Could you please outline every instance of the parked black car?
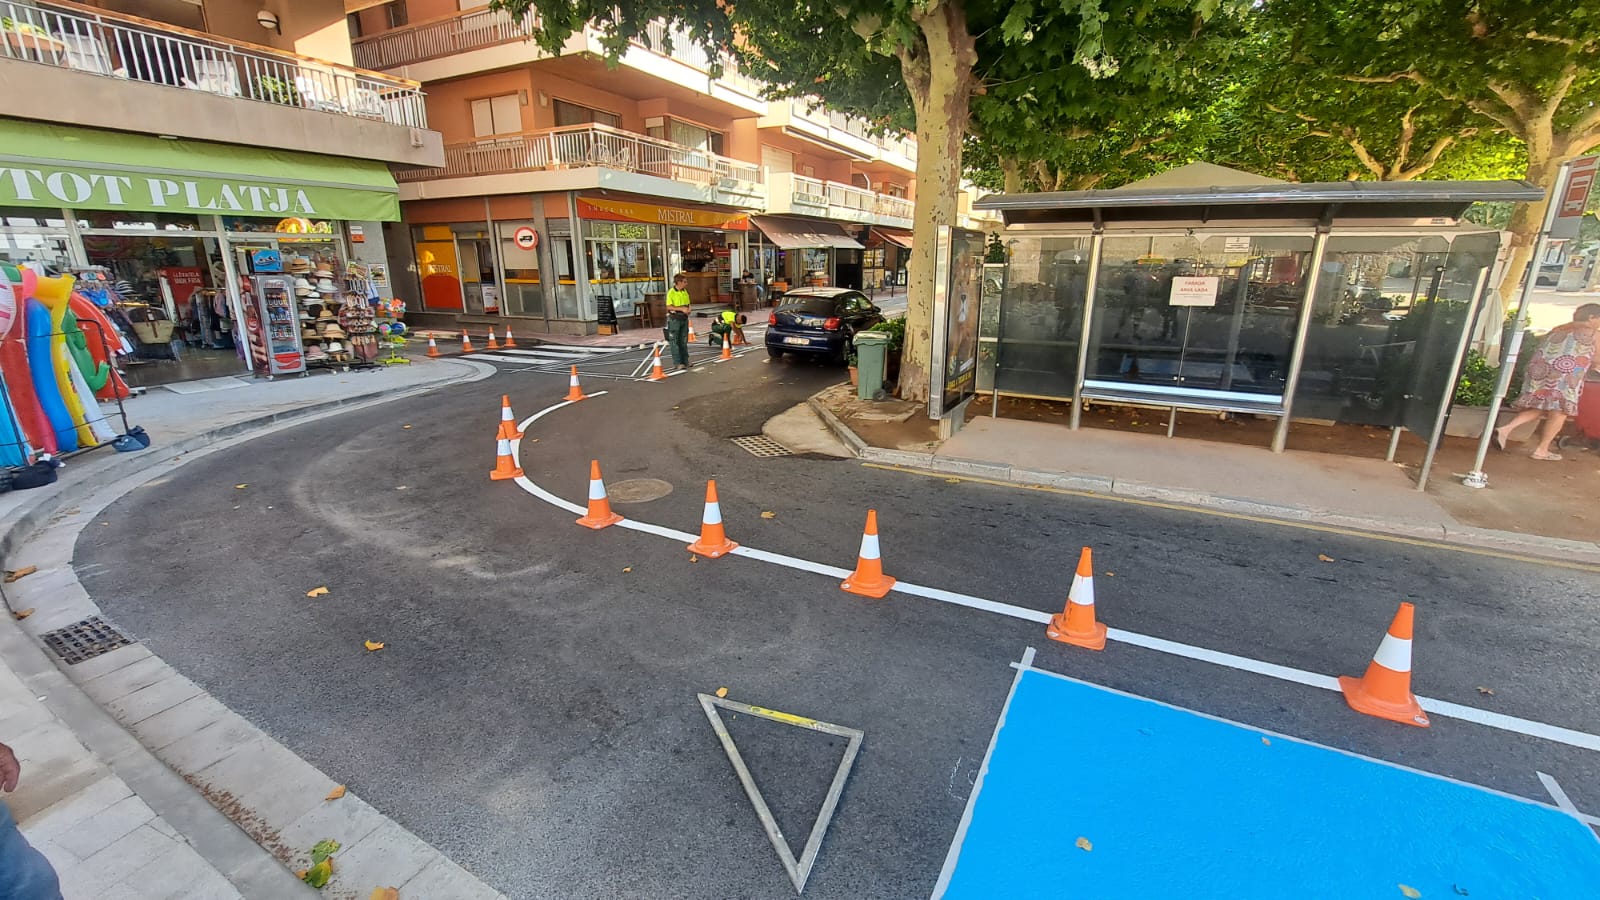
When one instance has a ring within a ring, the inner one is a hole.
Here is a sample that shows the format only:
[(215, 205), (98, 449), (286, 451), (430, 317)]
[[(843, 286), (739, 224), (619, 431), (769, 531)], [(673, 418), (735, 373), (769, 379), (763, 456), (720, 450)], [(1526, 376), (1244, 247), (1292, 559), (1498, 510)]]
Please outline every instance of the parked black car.
[(766, 349), (771, 357), (778, 358), (787, 353), (819, 355), (842, 362), (855, 332), (868, 329), (884, 320), (881, 310), (859, 291), (843, 288), (818, 287), (793, 290), (784, 295), (781, 305), (771, 312), (765, 338)]

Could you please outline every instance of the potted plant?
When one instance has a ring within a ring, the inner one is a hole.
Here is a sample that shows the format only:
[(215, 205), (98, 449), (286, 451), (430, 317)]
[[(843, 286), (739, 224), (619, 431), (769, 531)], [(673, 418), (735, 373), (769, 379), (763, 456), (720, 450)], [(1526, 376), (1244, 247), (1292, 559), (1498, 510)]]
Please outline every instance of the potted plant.
[(847, 340), (845, 346), (844, 355), (849, 375), (849, 381), (852, 386), (858, 385), (858, 355), (855, 347), (853, 341)]
[(872, 327), (872, 331), (888, 333), (891, 337), (886, 354), (885, 379), (891, 385), (897, 383), (901, 363), (905, 331), (905, 318), (897, 318), (883, 321)]
[[(1488, 411), (1500, 373), (1498, 367), (1491, 365), (1489, 360), (1476, 350), (1469, 350), (1463, 364), (1454, 395), (1445, 433), (1452, 436), (1471, 438), (1481, 437), (1488, 418)], [(1525, 367), (1530, 355), (1524, 351), (1510, 381), (1500, 417), (1504, 419), (1514, 415), (1508, 404), (1520, 394)], [(1531, 424), (1511, 437), (1518, 439), (1526, 437), (1535, 425)], [(1525, 347), (1533, 342), (1525, 341)]]

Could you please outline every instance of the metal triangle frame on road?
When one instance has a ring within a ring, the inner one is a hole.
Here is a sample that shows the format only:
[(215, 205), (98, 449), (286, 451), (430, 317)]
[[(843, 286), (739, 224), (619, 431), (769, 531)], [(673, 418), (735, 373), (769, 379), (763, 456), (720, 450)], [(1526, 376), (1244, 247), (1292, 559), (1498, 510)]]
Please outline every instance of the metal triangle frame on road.
[[(798, 893), (802, 893), (810, 872), (816, 861), (824, 835), (834, 813), (864, 736), (860, 730), (737, 702), (701, 693), (698, 698), (765, 830)], [(848, 743), (800, 857), (796, 859), (733, 740), (717, 711), (718, 707), (732, 711), (846, 738)]]

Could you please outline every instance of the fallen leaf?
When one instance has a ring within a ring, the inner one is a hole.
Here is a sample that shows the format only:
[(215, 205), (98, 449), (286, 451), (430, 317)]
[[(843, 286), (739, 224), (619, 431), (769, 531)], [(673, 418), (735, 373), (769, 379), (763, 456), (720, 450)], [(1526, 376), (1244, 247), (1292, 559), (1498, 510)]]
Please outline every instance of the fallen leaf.
[(397, 888), (391, 887), (376, 887), (367, 900), (399, 900), (400, 895)]
[(692, 554), (689, 561), (692, 563), (698, 563), (698, 556)]
[(1415, 900), (1423, 896), (1420, 891), (1406, 884), (1398, 884), (1400, 891), (1405, 897)]
[(623, 567), (622, 572), (625, 573), (629, 573), (633, 570), (631, 566), (626, 566), (628, 567)]
[(376, 642), (369, 640), (363, 642), (367, 651), (376, 651), (384, 649), (386, 643), (380, 642)]
[(327, 857), (304, 872), (301, 876), (301, 880), (315, 888), (325, 887), (331, 879), (333, 871), (333, 862), (331, 857)]
[(305, 596), (314, 598), (329, 594), (329, 589), (325, 586), (320, 586), (307, 592)]
[(762, 511), (759, 516), (764, 519), (775, 519), (777, 514), (773, 511)]
[(408, 489), (408, 485), (400, 485), (395, 488), (401, 491)]
[(341, 845), (339, 841), (332, 839), (323, 839), (315, 844), (311, 850), (311, 858), (314, 863), (319, 863), (329, 857), (340, 849)]
[(1075, 844), (1078, 848), (1087, 852), (1092, 851), (1093, 847), (1092, 843), (1085, 837), (1079, 836), (1075, 842)]
[(1262, 744), (1265, 746), (1270, 746), (1271, 742), (1269, 738), (1263, 736), (1261, 739)]
[(1332, 557), (1328, 556), (1324, 554), (1319, 554), (1318, 559), (1323, 562), (1328, 563), (1334, 562), (1336, 560)]
[(401, 427), (404, 429), (410, 429), (414, 426), (410, 424), (406, 424)]
[(719, 687), (715, 693), (717, 697), (721, 698), (725, 698), (728, 693), (728, 687)]
[(235, 489), (244, 489), (248, 487), (248, 483), (240, 483), (235, 485)]
[(347, 790), (346, 786), (341, 784), (334, 787), (324, 799), (330, 801), (339, 799), (345, 796)]
[(1475, 689), (1482, 695), (1493, 696), (1495, 695), (1495, 691), (1486, 687), (1479, 686)]
[(34, 613), (35, 609), (31, 607), (25, 609), (13, 612), (14, 618), (19, 621), (27, 618)]
[(539, 442), (539, 438), (537, 438), (528, 439), (529, 444), (530, 443), (535, 443)]
[(1116, 573), (1110, 571), (1106, 571), (1108, 572), (1103, 573), (1105, 577), (1115, 577)]
[(38, 567), (31, 565), (17, 570), (6, 570), (4, 577), (4, 583), (12, 583), (36, 572)]

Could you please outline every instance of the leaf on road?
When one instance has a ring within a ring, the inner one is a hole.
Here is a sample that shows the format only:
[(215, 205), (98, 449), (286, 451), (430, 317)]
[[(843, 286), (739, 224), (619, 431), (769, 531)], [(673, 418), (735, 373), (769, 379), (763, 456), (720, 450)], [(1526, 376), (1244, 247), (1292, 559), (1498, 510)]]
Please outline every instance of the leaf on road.
[(1326, 563), (1336, 562), (1334, 558), (1324, 554), (1318, 554), (1318, 560)]
[(395, 490), (401, 491), (408, 490), (408, 485), (398, 485)]
[(345, 796), (347, 790), (346, 786), (341, 784), (334, 787), (324, 799), (330, 801), (339, 799)]
[(1417, 900), (1423, 896), (1420, 891), (1406, 884), (1398, 884), (1400, 891), (1404, 896), (1413, 900)]
[(1116, 573), (1115, 572), (1107, 571), (1102, 574), (1106, 577), (1115, 577)]
[(4, 583), (12, 583), (36, 572), (38, 567), (30, 565), (16, 570), (7, 570), (4, 575)]
[(725, 698), (728, 693), (728, 687), (719, 687), (715, 693), (717, 697), (721, 698)]
[(401, 427), (404, 429), (409, 429), (413, 428), (413, 425), (409, 424), (405, 424)]
[(956, 477), (949, 477), (944, 479), (945, 483), (952, 484), (957, 484), (961, 483), (961, 479)]
[(248, 483), (240, 483), (235, 485), (235, 489), (244, 489), (248, 487)]
[(325, 586), (320, 586), (307, 592), (305, 596), (314, 598), (329, 594), (329, 588)]
[(759, 516), (764, 519), (775, 519), (777, 514), (773, 511), (762, 511)]
[(699, 559), (697, 555), (692, 554), (689, 561), (692, 563), (697, 563)]
[(1079, 836), (1075, 842), (1075, 844), (1078, 848), (1087, 852), (1092, 851), (1093, 847), (1092, 843), (1085, 837)]
[(311, 858), (314, 864), (319, 864), (341, 848), (340, 842), (333, 839), (324, 839), (316, 843), (311, 850)]
[(1264, 736), (1261, 739), (1262, 744), (1265, 746), (1271, 746), (1271, 740)]
[(301, 879), (308, 884), (315, 888), (324, 888), (331, 879), (333, 871), (333, 860), (329, 856), (301, 873)]
[(13, 612), (14, 619), (19, 621), (27, 618), (33, 614), (35, 610), (32, 606), (25, 609)]
[(367, 651), (376, 651), (384, 649), (386, 643), (367, 640), (363, 643)]
[(1475, 689), (1482, 695), (1493, 696), (1495, 695), (1495, 691), (1489, 688), (1481, 686), (1479, 686)]
[(399, 900), (400, 896), (397, 888), (391, 887), (376, 887), (367, 900)]

